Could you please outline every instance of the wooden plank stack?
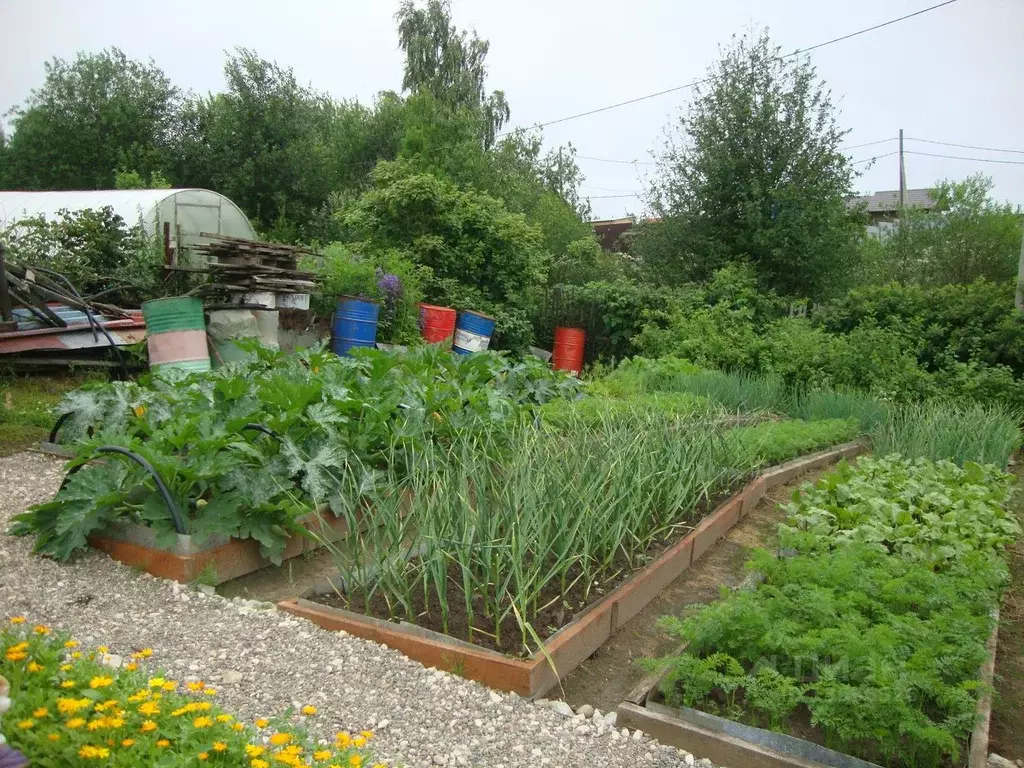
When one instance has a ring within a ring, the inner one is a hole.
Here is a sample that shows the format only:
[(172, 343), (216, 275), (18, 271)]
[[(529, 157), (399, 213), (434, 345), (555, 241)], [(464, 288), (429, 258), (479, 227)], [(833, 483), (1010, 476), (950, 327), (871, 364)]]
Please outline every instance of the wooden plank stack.
[(317, 255), (311, 251), (300, 247), (281, 244), (266, 243), (210, 233), (200, 233), (211, 242), (195, 247), (194, 251), (207, 257), (208, 262), (205, 267), (169, 267), (173, 270), (209, 274), (212, 281), (200, 289), (199, 293), (211, 293), (221, 290), (237, 293), (269, 292), (302, 294), (312, 292), (316, 286), (316, 275), (298, 269), (298, 258), (303, 255)]

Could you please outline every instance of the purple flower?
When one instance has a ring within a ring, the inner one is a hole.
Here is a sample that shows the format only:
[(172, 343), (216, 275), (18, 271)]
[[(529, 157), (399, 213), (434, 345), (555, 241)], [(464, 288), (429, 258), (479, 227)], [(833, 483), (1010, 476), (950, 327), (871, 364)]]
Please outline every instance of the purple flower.
[(396, 275), (390, 274), (382, 274), (378, 276), (378, 287), (385, 293), (385, 298), (389, 301), (394, 301), (401, 297), (403, 293), (403, 286), (400, 278)]

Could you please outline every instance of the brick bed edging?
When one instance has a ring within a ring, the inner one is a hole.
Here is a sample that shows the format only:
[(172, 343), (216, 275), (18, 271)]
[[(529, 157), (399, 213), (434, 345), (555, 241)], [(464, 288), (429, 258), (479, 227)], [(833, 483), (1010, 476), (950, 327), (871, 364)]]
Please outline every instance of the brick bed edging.
[(700, 521), (696, 528), (629, 579), (585, 610), (546, 641), (542, 650), (525, 659), (518, 659), (409, 624), (396, 624), (338, 608), (330, 607), (299, 598), (279, 601), (278, 608), (311, 621), (326, 629), (339, 630), (386, 645), (425, 665), (453, 671), (497, 689), (511, 691), (525, 697), (539, 697), (557, 685), (559, 681), (597, 650), (610, 636), (647, 606), (664, 588), (684, 572), (760, 502), (768, 490), (788, 482), (800, 474), (861, 453), (867, 448), (860, 442), (850, 442), (767, 469)]

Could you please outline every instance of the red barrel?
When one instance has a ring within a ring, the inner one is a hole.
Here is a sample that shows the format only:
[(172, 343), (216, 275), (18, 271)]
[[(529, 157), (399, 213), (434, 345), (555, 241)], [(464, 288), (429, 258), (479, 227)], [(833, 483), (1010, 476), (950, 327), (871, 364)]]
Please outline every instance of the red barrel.
[(584, 329), (564, 327), (556, 327), (554, 334), (554, 345), (552, 359), (553, 369), (568, 371), (574, 375), (579, 376), (582, 368), (584, 355), (585, 333)]
[(420, 303), (420, 324), (421, 334), (425, 341), (432, 343), (444, 342), (450, 345), (455, 331), (457, 313), (455, 309)]

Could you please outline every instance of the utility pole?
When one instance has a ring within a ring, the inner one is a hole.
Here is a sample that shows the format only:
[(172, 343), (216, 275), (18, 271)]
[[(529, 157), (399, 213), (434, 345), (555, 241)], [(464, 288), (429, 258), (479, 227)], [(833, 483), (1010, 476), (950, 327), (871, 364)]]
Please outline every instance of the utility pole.
[(1024, 312), (1024, 221), (1022, 221), (1022, 236), (1018, 270), (1018, 282), (1016, 290), (1015, 305), (1019, 311)]
[(904, 133), (902, 128), (900, 128), (898, 138), (899, 183), (899, 208), (901, 216), (905, 205), (906, 181), (905, 175), (904, 156)]

